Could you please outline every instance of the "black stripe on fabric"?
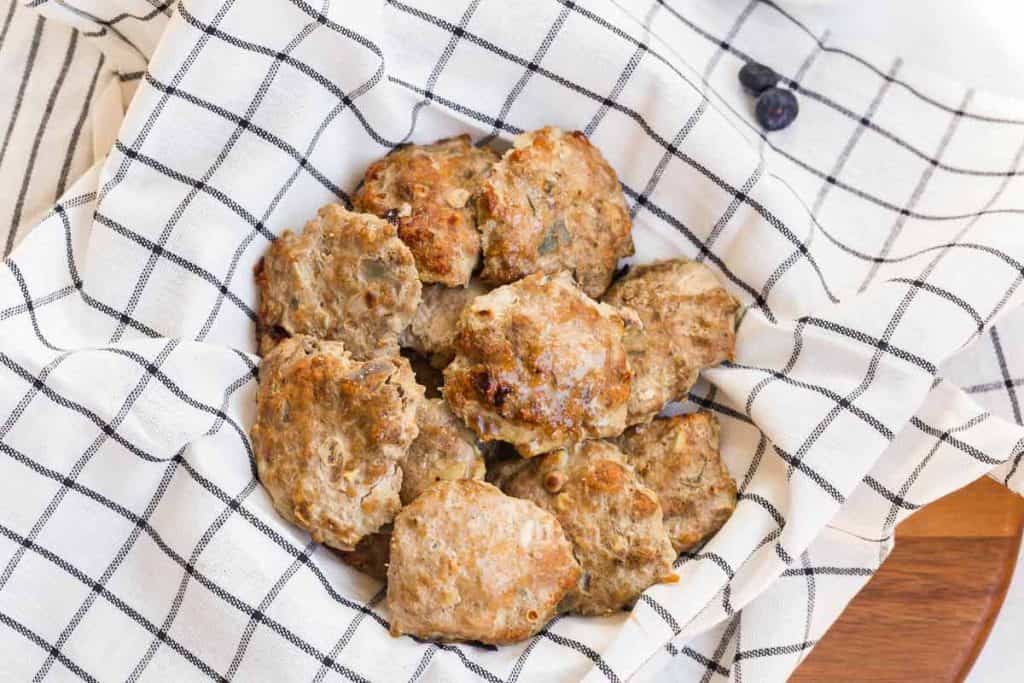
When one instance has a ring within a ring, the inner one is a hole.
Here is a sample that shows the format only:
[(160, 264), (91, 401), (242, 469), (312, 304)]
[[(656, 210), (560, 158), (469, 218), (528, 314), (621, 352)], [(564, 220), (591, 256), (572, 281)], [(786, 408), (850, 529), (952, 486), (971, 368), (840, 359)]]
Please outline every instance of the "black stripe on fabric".
[(229, 209), (254, 229), (269, 242), (275, 241), (275, 235), (242, 206), (223, 191), (205, 182), (174, 170), (168, 167), (154, 158), (131, 149), (118, 140), (113, 147), (130, 160), (137, 160), (163, 175), (191, 188), (197, 192), (203, 192)]
[[(17, 404), (7, 417), (0, 429), (0, 442), (4, 439), (10, 431), (17, 423), (26, 409), (38, 393), (38, 388), (34, 385), (27, 389)], [(43, 381), (68, 358), (69, 354), (61, 354), (53, 359), (40, 370), (40, 377)]]
[(869, 475), (864, 477), (863, 482), (893, 505), (909, 511), (913, 511), (920, 508), (921, 504), (912, 503), (907, 501), (903, 497), (888, 489), (872, 476)]
[(133, 42), (123, 33), (115, 27), (113, 23), (105, 22), (100, 18), (80, 8), (70, 4), (65, 0), (52, 0), (57, 4), (73, 14), (94, 24), (102, 27), (102, 33), (110, 32), (114, 35), (130, 48), (144, 61), (148, 61), (148, 56)]
[(78, 118), (72, 131), (64, 161), (62, 165), (54, 196), (54, 201), (58, 201), (64, 193), (74, 156), (78, 148), (78, 144), (85, 121), (92, 106), (94, 93), (101, 71), (106, 59), (104, 54), (100, 52), (95, 69), (82, 103)]
[(98, 415), (81, 404), (66, 398), (54, 391), (49, 386), (5, 354), (0, 351), (0, 363), (7, 367), (29, 384), (39, 384), (38, 388), (40, 392), (57, 405), (74, 411), (81, 415), (91, 422), (120, 445), (142, 459), (152, 462), (161, 462), (161, 460), (147, 453), (125, 439), (117, 431), (114, 425), (109, 424)]
[(832, 400), (837, 408), (848, 410), (866, 424), (870, 426), (888, 441), (894, 437), (893, 432), (875, 417), (861, 408), (852, 400), (826, 387), (797, 380), (777, 370), (747, 365), (735, 362), (722, 363), (722, 367), (730, 367), (763, 373), (786, 384), (804, 389), (824, 396)]
[(713, 674), (721, 667), (722, 660), (729, 643), (734, 635), (739, 624), (739, 614), (730, 619), (726, 626), (711, 658), (715, 666), (707, 666), (704, 674), (701, 679), (701, 683), (709, 683)]
[[(147, 522), (134, 513), (77, 482), (72, 482), (70, 488), (92, 499), (137, 525), (149, 536), (166, 556), (187, 571), (199, 583), (226, 603), (249, 617), (256, 610), (214, 582), (197, 570), (165, 543), (156, 530)], [(264, 614), (260, 619), (276, 633), (297, 648), (320, 661), (324, 656), (285, 627)], [(0, 450), (33, 470), (58, 482), (64, 481), (65, 476), (40, 465), (23, 454), (0, 442)], [(330, 666), (333, 670), (358, 683), (364, 683), (364, 679), (335, 662)], [(186, 460), (179, 458), (178, 465), (194, 474)], [(383, 629), (387, 629), (387, 623), (374, 613), (369, 614), (382, 622)], [(152, 624), (151, 634), (158, 636), (161, 632)], [(100, 595), (113, 597), (105, 588)], [(318, 576), (324, 585), (328, 585), (320, 572)], [(319, 571), (311, 562), (306, 567)], [(148, 630), (147, 622), (138, 622)]]
[(752, 426), (756, 426), (750, 417), (726, 405), (703, 396), (691, 392), (688, 396), (688, 400), (698, 406), (712, 410), (718, 414), (726, 416)]
[[(819, 41), (822, 50), (847, 57), (865, 67), (884, 79), (890, 80), (905, 89), (919, 99), (949, 114), (956, 114), (986, 122), (993, 123), (1016, 125), (1024, 125), (1024, 120), (1020, 120), (998, 117), (993, 117), (956, 109), (924, 94), (906, 82), (891, 76), (880, 70), (867, 60), (845, 49), (827, 45)], [(758, 0), (775, 10), (813, 39), (818, 40), (814, 33), (805, 25), (777, 4), (771, 0)]]
[(1022, 419), (1021, 410), (1015, 386), (1011, 379), (1006, 358), (997, 329), (994, 326), (990, 331), (990, 336), (994, 350), (1010, 403), (1014, 419), (1017, 424), (1022, 424)]
[(652, 598), (646, 592), (641, 594), (640, 599), (654, 610), (663, 621), (665, 622), (676, 636), (682, 631), (677, 621), (669, 611), (663, 606)]
[[(634, 203), (630, 212), (630, 217), (635, 220), (636, 216), (640, 209), (646, 206), (662, 177), (666, 168), (673, 157), (672, 153), (682, 144), (701, 119), (707, 110), (708, 102), (707, 97), (702, 97), (697, 107), (690, 113), (682, 127), (678, 130), (670, 143), (668, 148), (660, 157), (650, 177), (639, 194), (634, 199)], [(733, 213), (739, 196), (734, 195), (725, 213)], [(699, 253), (702, 257), (708, 250), (703, 240), (701, 240)]]
[[(816, 600), (816, 582), (814, 573), (804, 573), (807, 589), (807, 607), (805, 613), (805, 620), (803, 638), (806, 643), (809, 640)], [(805, 549), (800, 555), (801, 565), (805, 568), (809, 568), (812, 564), (808, 550)], [(736, 650), (742, 651), (739, 642)], [(737, 659), (737, 668), (739, 665), (740, 659)], [(798, 659), (802, 661), (803, 655)]]
[(569, 648), (586, 656), (605, 675), (606, 679), (612, 683), (621, 683), (621, 679), (595, 650), (579, 641), (555, 634), (546, 629), (537, 634), (558, 644)]
[[(962, 388), (965, 392), (970, 394), (977, 393), (984, 393), (993, 391), (1006, 389), (1008, 384), (1014, 387), (1018, 387), (1024, 384), (1024, 378), (1014, 378), (1010, 379), (972, 385)], [(2, 313), (0, 313), (0, 319), (3, 318)]]
[[(503, 128), (504, 121), (514, 103), (525, 88), (534, 72), (538, 70), (540, 64), (552, 44), (557, 37), (569, 13), (569, 8), (563, 8), (559, 13), (554, 22), (549, 25), (548, 30), (534, 54), (527, 64), (524, 71), (507, 95), (496, 117), (492, 123), (492, 132), (483, 138), (480, 144), (489, 144), (500, 132)], [(455, 36), (455, 30), (451, 29), (450, 33)], [(464, 29), (460, 35), (466, 35)]]
[[(76, 480), (108, 438), (118, 439), (117, 428), (127, 417), (135, 403), (141, 396), (148, 385), (152, 375), (145, 371), (135, 383), (133, 388), (121, 402), (117, 412), (109, 422), (103, 421), (97, 416), (95, 422), (101, 428), (85, 450), (75, 461), (68, 475), (63, 478), (60, 486), (40, 515), (35, 520), (28, 535), (28, 540), (35, 541), (53, 516), (70, 491), (70, 483)], [(25, 547), (17, 550), (8, 561), (0, 578), (0, 594), (7, 586), (10, 578), (19, 565), (24, 555)], [(172, 340), (163, 347), (151, 365), (158, 366), (162, 364), (178, 343)], [(40, 378), (36, 378), (32, 385), (51, 400), (53, 393)], [(0, 360), (11, 369), (20, 368), (17, 364), (9, 363), (5, 355), (0, 352)], [(63, 643), (58, 642), (56, 646), (58, 650)]]
[(323, 25), (335, 32), (362, 46), (376, 56), (383, 64), (384, 54), (378, 45), (368, 38), (354, 31), (349, 27), (335, 22), (303, 0), (288, 0), (294, 5), (318, 23)]
[[(7, 626), (20, 635), (21, 635), (45, 652), (49, 652), (52, 648), (50, 644), (33, 631), (5, 613), (0, 611), (0, 622)], [(58, 654), (58, 658), (62, 665), (81, 679), (92, 683), (96, 683), (97, 679), (89, 674), (71, 660), (65, 654)]]
[[(885, 79), (854, 129), (829, 172), (827, 178), (821, 184), (812, 207), (808, 208), (799, 194), (779, 176), (773, 176), (787, 187), (807, 212), (813, 226), (824, 233), (830, 240), (835, 241), (821, 226), (817, 219), (834, 183), (835, 178), (838, 178), (857, 145), (863, 137), (864, 123), (873, 117), (889, 89), (891, 82)], [(798, 260), (798, 254), (795, 250), (770, 276), (762, 289), (762, 297), (767, 298), (774, 287)], [(900, 67), (901, 61), (896, 59), (889, 72), (894, 75)], [(757, 131), (763, 143), (768, 143), (768, 136), (762, 131)], [(840, 243), (842, 249), (847, 245)]]
[(801, 459), (796, 458), (777, 446), (773, 444), (773, 449), (779, 456), (784, 461), (804, 474), (833, 498), (837, 503), (841, 504), (845, 503), (845, 496), (818, 472), (809, 466)]
[(10, 260), (7, 265), (12, 275), (15, 279), (18, 285), (24, 301), (24, 305), (29, 313), (31, 325), (36, 336), (43, 346), (52, 351), (63, 351), (50, 343), (48, 339), (43, 335), (35, 312), (35, 308), (25, 280), (17, 264)]
[[(991, 416), (987, 413), (980, 413), (951, 429), (946, 430), (934, 443), (926, 455), (917, 462), (914, 468), (901, 484), (895, 501), (891, 501), (891, 505), (882, 527), (882, 532), (889, 532), (895, 527), (899, 514), (900, 506), (897, 502), (906, 500), (907, 495), (920, 476), (934, 457), (943, 443), (950, 434), (967, 430), (972, 428), (983, 422)], [(879, 562), (884, 559), (881, 547)], [(867, 482), (873, 489), (871, 482)]]
[(677, 568), (687, 561), (694, 561), (709, 560), (717, 566), (727, 577), (730, 581), (734, 578), (735, 572), (731, 566), (725, 558), (718, 554), (710, 551), (706, 552), (682, 551), (673, 566)]
[(72, 31), (63, 61), (42, 113), (30, 151), (25, 170), (22, 179), (22, 184), (14, 208), (9, 232), (7, 236), (4, 252), (5, 257), (11, 252), (20, 223), (25, 200), (30, 185), (32, 181), (38, 155), (42, 140), (47, 131), (47, 126), (56, 104), (57, 99), (63, 86), (78, 44), (78, 31)]
[[(812, 316), (805, 316), (798, 319), (799, 322), (836, 334), (872, 347), (893, 357), (913, 365), (919, 368), (930, 375), (935, 375), (938, 371), (934, 364), (921, 357), (906, 350), (889, 343), (883, 339), (879, 339), (855, 329), (827, 320)], [(910, 282), (916, 285), (917, 281)]]
[(682, 654), (692, 659), (706, 668), (710, 668), (714, 673), (727, 678), (730, 674), (730, 670), (720, 664), (709, 659), (689, 646), (681, 648), (677, 648), (670, 642), (665, 645), (667, 651), (674, 656)]
[(56, 204), (54, 211), (62, 222), (65, 234), (66, 256), (73, 283), (84, 302), (92, 308), (107, 315), (114, 320), (125, 321), (134, 329), (151, 338), (156, 338), (162, 336), (152, 329), (126, 314), (98, 300), (86, 293), (74, 262), (71, 233), (71, 226), (65, 207), (61, 204)]
[[(893, 246), (904, 230), (911, 210), (915, 209), (935, 172), (935, 163), (925, 166), (910, 196), (901, 209), (886, 237), (878, 254), (881, 259), (887, 257)], [(960, 116), (954, 116), (950, 120), (936, 149), (934, 156), (936, 160), (941, 158), (959, 126), (961, 120)], [(880, 262), (874, 261), (857, 292), (864, 292), (867, 288), (877, 273), (880, 267)], [(967, 106), (973, 95), (973, 91), (968, 90), (963, 99), (963, 107)]]
[(136, 15), (125, 11), (107, 19), (97, 17), (91, 20), (100, 25), (109, 27), (128, 19), (145, 22), (161, 14), (166, 16), (170, 16), (169, 8), (173, 6), (176, 0), (168, 0), (168, 1), (156, 3), (149, 1), (154, 8), (152, 11), (142, 15)]
[(257, 315), (240, 297), (232, 292), (215, 276), (207, 270), (167, 248), (161, 247), (147, 238), (129, 229), (97, 211), (93, 217), (96, 222), (110, 229), (115, 233), (145, 248), (158, 257), (162, 258), (207, 282), (229, 299), (234, 305), (252, 321), (256, 321)]
[(1016, 454), (1013, 458), (1012, 465), (1009, 469), (1003, 483), (1008, 489), (1011, 485), (1011, 481), (1017, 472), (1024, 458), (1024, 439), (1022, 442), (1018, 442), (1015, 447)]
[[(62, 650), (96, 600), (99, 590), (108, 583), (135, 545), (142, 532), (140, 526), (136, 525), (130, 531), (128, 536), (107, 566), (98, 580), (93, 583), (91, 590), (60, 634), (49, 654), (34, 676), (34, 680), (42, 680), (48, 673), (56, 655)], [(175, 468), (175, 460), (172, 460), (165, 469), (163, 476), (147, 503), (141, 518), (148, 522), (161, 502), (173, 476)]]
[[(308, 77), (333, 95), (354, 113), (356, 118), (367, 133), (375, 142), (385, 148), (390, 149), (400, 144), (402, 140), (390, 140), (384, 137), (370, 125), (369, 121), (355, 103), (355, 99), (306, 63), (291, 56), (240, 38), (213, 26), (205, 24), (192, 15), (179, 2), (177, 6), (182, 17), (197, 30), (216, 37), (230, 45), (263, 55), (276, 58)], [(384, 64), (382, 60), (377, 70), (366, 83), (374, 84), (384, 77)]]
[[(420, 111), (433, 101), (433, 91), (440, 77), (454, 53), (461, 38), (461, 31), (466, 27), (478, 8), (481, 0), (471, 0), (461, 15), (458, 26), (460, 30), (451, 34), (440, 56), (433, 66), (425, 84), (425, 95), (413, 105), (411, 113), (411, 130), (415, 130)], [(434, 651), (430, 650), (431, 656)]]
[[(408, 683), (415, 683), (426, 670), (432, 660), (434, 655), (439, 649), (435, 647), (430, 647), (424, 653), (420, 661), (409, 680)], [(517, 672), (514, 668), (508, 683), (514, 683), (517, 679)], [(526, 649), (530, 649), (539, 639), (533, 637)], [(317, 679), (313, 683), (320, 683)]]
[(18, 119), (23, 102), (25, 93), (32, 74), (42, 37), (45, 20), (41, 15), (36, 21), (26, 60), (25, 67), (14, 98), (14, 104), (0, 151), (0, 166), (2, 164), (7, 152), (13, 131)]
[(765, 388), (778, 379), (779, 375), (789, 376), (799, 358), (803, 348), (803, 330), (806, 324), (798, 320), (793, 333), (793, 343), (789, 357), (785, 365), (778, 374), (772, 373), (757, 382), (747, 395), (744, 408), (747, 415), (751, 415), (754, 402)]
[(748, 500), (754, 502), (767, 511), (780, 529), (784, 528), (787, 523), (785, 518), (775, 505), (766, 498), (759, 494), (743, 492), (736, 497), (738, 501)]
[(786, 578), (793, 577), (801, 577), (806, 575), (825, 576), (834, 576), (855, 577), (872, 576), (874, 571), (865, 567), (814, 566), (804, 566), (799, 568), (791, 568), (784, 570), (781, 576)]
[(461, 647), (455, 645), (440, 643), (434, 644), (437, 650), (454, 654), (466, 669), (474, 674), (479, 678), (490, 683), (503, 683), (502, 679), (483, 667), (475, 661), (468, 658)]
[(255, 630), (261, 622), (263, 616), (290, 579), (297, 573), (301, 565), (309, 561), (309, 557), (315, 550), (318, 544), (314, 541), (310, 541), (300, 556), (296, 557), (286, 570), (281, 574), (270, 589), (261, 600), (253, 614), (249, 618), (237, 645), (236, 650), (227, 672), (226, 676), (230, 681), (235, 677)]
[[(359, 626), (365, 618), (367, 611), (360, 610), (353, 617), (345, 631), (327, 655), (327, 660), (336, 660), (340, 654), (350, 641)], [(383, 588), (364, 604), (367, 610), (371, 610), (383, 601), (386, 596), (386, 588)], [(324, 661), (313, 679), (313, 683), (318, 683), (326, 676), (330, 669), (328, 661)], [(429, 652), (434, 652), (436, 648), (430, 648)]]
[(984, 330), (985, 323), (977, 311), (967, 302), (953, 292), (930, 283), (903, 277), (896, 277), (885, 281), (888, 282), (898, 282), (919, 288), (924, 291), (932, 294), (953, 304), (958, 307), (971, 317), (979, 334)]
[(738, 660), (770, 657), (791, 654), (795, 654), (813, 648), (818, 641), (816, 640), (811, 640), (789, 645), (765, 647), (744, 651), (739, 651), (734, 655), (734, 659)]
[(59, 301), (75, 292), (76, 288), (73, 286), (65, 286), (41, 297), (34, 298), (25, 303), (19, 304), (0, 310), (0, 321), (5, 321), (9, 319), (28, 312), (33, 312), (49, 304)]
[(995, 466), (1003, 464), (1005, 461), (990, 457), (976, 448), (949, 434), (949, 432), (939, 430), (929, 425), (916, 416), (910, 418), (910, 423), (923, 432), (939, 439), (943, 442), (947, 443), (963, 453), (982, 463)]
[(18, 0), (9, 0), (9, 8), (4, 20), (3, 26), (0, 29), (0, 51), (3, 47), (16, 10), (19, 4)]
[[(618, 99), (647, 50), (646, 45), (641, 44), (637, 46), (627, 63), (623, 68), (612, 89), (605, 100), (614, 101)], [(592, 137), (609, 110), (610, 106), (602, 101), (596, 113), (582, 130), (587, 137)]]
[(350, 198), (345, 191), (328, 178), (327, 174), (321, 171), (294, 147), (268, 130), (249, 120), (222, 107), (197, 96), (181, 88), (170, 86), (158, 80), (147, 72), (144, 76), (145, 82), (158, 91), (181, 99), (193, 105), (215, 114), (237, 126), (242, 127), (289, 156), (299, 164), (300, 168), (308, 173), (326, 189), (344, 202), (347, 206), (351, 206)]

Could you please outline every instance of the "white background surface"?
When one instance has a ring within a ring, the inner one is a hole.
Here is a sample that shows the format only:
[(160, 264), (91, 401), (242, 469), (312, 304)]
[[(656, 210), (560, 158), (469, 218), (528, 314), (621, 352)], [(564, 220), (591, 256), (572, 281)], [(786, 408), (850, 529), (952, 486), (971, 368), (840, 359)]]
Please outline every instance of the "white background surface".
[[(832, 41), (843, 44), (868, 43), (879, 49), (903, 56), (907, 61), (989, 91), (1024, 99), (1024, 2), (1020, 0), (788, 0), (779, 3), (797, 9), (801, 14), (831, 29)], [(968, 678), (968, 683), (1018, 683), (1024, 679), (1024, 556), (1022, 552), (1013, 584), (989, 639)]]

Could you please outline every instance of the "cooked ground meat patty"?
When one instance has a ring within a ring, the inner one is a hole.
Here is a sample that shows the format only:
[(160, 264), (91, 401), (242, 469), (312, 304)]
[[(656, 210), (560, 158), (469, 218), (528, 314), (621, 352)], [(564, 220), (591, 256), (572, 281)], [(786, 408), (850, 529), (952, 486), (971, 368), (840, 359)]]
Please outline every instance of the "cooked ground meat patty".
[(284, 339), (261, 362), (256, 421), (250, 433), (259, 476), (280, 515), (309, 531), (314, 540), (341, 550), (352, 550), (360, 539), (390, 522), (399, 509), (402, 474), (398, 464), (417, 435), (416, 414), (424, 392), (416, 384), (407, 361), (400, 358), (355, 361), (339, 342), (319, 341), (305, 335)]
[(315, 220), (309, 221), (299, 235), (286, 230), (273, 244), (257, 268), (256, 278), (261, 294), (257, 330), (261, 355), (266, 355), (281, 339), (300, 334), (343, 342), (347, 350), (358, 360), (398, 355), (398, 334), (406, 327), (419, 303), (421, 287), (411, 253), (398, 237), (394, 225), (373, 216), (348, 212), (338, 204), (321, 207)]
[(357, 209), (393, 220), (397, 224), (399, 236), (411, 250), (422, 282), (454, 286), (466, 285), (479, 260), (480, 244), (472, 198), (478, 189), (482, 175), (499, 158), (491, 149), (473, 147), (467, 134), (426, 145), (408, 145), (397, 149), (368, 168), (362, 186), (352, 200)]
[(591, 301), (564, 272), (555, 275), (535, 274), (474, 299), (463, 311), (458, 328), (456, 359), (446, 368), (443, 393), (453, 410), (483, 441), (502, 440), (512, 443), (522, 455), (533, 456), (588, 438), (618, 435), (623, 431), (631, 377), (623, 344), (625, 326), (622, 314), (616, 308)]
[(721, 285), (712, 272), (702, 264), (681, 259), (677, 259), (635, 267), (609, 289), (603, 301), (635, 311), (642, 322), (642, 332), (630, 339), (629, 362), (634, 376), (629, 405), (628, 424), (646, 423), (660, 412), (667, 403), (684, 398), (697, 379), (700, 370), (733, 358), (735, 339), (735, 318), (738, 304)]
[(600, 153), (580, 131), (566, 133), (557, 128), (546, 127), (515, 137), (514, 145), (484, 177), (476, 203), (484, 257), (483, 280), (498, 284), (509, 283), (532, 273), (568, 270), (591, 297), (599, 297), (609, 285), (619, 259), (632, 254), (631, 221), (617, 176)]
[(420, 404), (417, 420), (420, 432), (401, 461), (403, 475), (401, 498), (404, 505), (409, 503), (437, 482), (461, 479), (483, 479), (485, 472), (484, 461), (475, 437), (451, 411), (442, 399), (431, 399)]
[(647, 587), (669, 578), (676, 555), (664, 526), (662, 508), (654, 491), (643, 485), (618, 448), (606, 441), (589, 441), (530, 460), (521, 466), (510, 465), (499, 475), (507, 494), (533, 501), (556, 516), (573, 545), (573, 551), (584, 572), (579, 587), (568, 596), (566, 606), (572, 611), (587, 615), (607, 614), (631, 605)]
[(428, 285), (423, 288), (422, 299), (408, 326), (400, 337), (400, 344), (404, 347), (413, 349), (429, 359), (435, 366), (443, 368), (455, 355), (455, 341), (459, 317), (467, 304), (490, 289), (475, 278), (465, 287), (448, 287), (441, 285)]
[(645, 485), (656, 491), (663, 509), (664, 521), (676, 552), (687, 550), (715, 533), (729, 519), (737, 503), (737, 486), (719, 456), (719, 424), (713, 413), (702, 412), (656, 420), (629, 430), (617, 441)]
[(400, 512), (395, 521), (388, 578), (388, 600), (393, 634), (405, 633), (428, 639), (477, 641), (500, 644), (516, 642), (537, 633), (550, 619), (569, 590), (576, 585), (580, 572), (569, 543), (554, 516), (530, 502), (509, 497), (493, 486), (473, 479), (437, 483)]

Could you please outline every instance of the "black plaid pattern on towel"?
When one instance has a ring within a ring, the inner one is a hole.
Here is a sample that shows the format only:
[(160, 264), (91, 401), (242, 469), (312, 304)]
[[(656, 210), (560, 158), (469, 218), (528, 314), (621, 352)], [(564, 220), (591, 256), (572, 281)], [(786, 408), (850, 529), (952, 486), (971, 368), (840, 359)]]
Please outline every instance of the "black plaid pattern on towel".
[[(22, 193), (44, 216), (30, 229), (16, 220), (3, 236), (14, 248), (0, 269), (0, 542), (0, 639), (5, 679), (472, 680), (784, 680), (891, 551), (895, 524), (930, 501), (987, 473), (1021, 490), (1020, 344), (1024, 238), (1017, 228), (1024, 215), (1024, 106), (944, 82), (893, 59), (850, 52), (772, 2), (675, 0), (377, 1), (275, 0), (254, 13), (237, 0), (135, 1), (38, 0), (6, 9), (8, 18), (49, 35), (90, 43), (96, 57), (77, 77), (138, 86), (106, 159), (54, 185), (49, 199)], [(705, 546), (678, 558), (679, 584), (652, 587), (630, 613), (601, 619), (560, 617), (527, 643), (498, 649), (390, 638), (383, 591), (277, 516), (256, 480), (248, 440), (255, 388), (253, 264), (282, 229), (299, 226), (322, 202), (346, 201), (367, 163), (403, 141), (425, 141), (463, 131), (488, 140), (549, 124), (585, 130), (618, 170), (636, 223), (637, 261), (683, 255), (708, 263), (744, 304), (735, 362), (708, 372), (683, 408), (713, 409), (722, 421), (723, 455), (740, 486), (740, 504), (730, 523)], [(787, 131), (762, 137), (734, 74), (749, 57), (772, 65), (801, 97), (801, 118)], [(0, 37), (0, 61), (12, 60), (26, 92), (40, 86), (28, 62), (50, 65), (50, 50), (12, 58), (10, 38)], [(28, 187), (51, 180), (32, 169), (28, 152), (11, 153)], [(19, 134), (27, 114), (0, 113)], [(97, 98), (82, 89), (79, 107)]]

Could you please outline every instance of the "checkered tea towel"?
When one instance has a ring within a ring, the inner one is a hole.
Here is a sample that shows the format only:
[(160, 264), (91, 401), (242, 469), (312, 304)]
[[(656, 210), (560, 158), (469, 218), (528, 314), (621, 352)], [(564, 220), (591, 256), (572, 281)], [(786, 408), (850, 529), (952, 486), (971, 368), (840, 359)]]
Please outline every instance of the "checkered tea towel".
[[(1024, 354), (1024, 316), (1019, 312), (1024, 272), (1024, 105), (939, 80), (889, 57), (846, 49), (775, 3), (740, 0), (261, 0), (35, 0), (23, 3), (0, 2), (0, 211), (6, 257), (0, 275), (0, 679), (464, 681), (781, 680), (793, 670), (892, 549), (894, 525), (924, 504), (987, 473), (1021, 490), (1024, 436), (1017, 393)], [(347, 200), (367, 164), (403, 141), (423, 142), (463, 132), (488, 141), (547, 124), (584, 130), (618, 170), (634, 218), (638, 262), (681, 255), (706, 262), (744, 305), (735, 362), (705, 373), (688, 406), (715, 411), (722, 422), (722, 453), (742, 492), (736, 514), (709, 543), (678, 558), (679, 583), (648, 589), (632, 611), (600, 619), (561, 616), (530, 641), (498, 649), (391, 638), (382, 585), (348, 568), (275, 513), (256, 479), (248, 439), (256, 386), (253, 266), (280, 231), (302, 225), (322, 203)], [(799, 98), (802, 112), (791, 128), (763, 137), (735, 74), (747, 58), (773, 66)]]

